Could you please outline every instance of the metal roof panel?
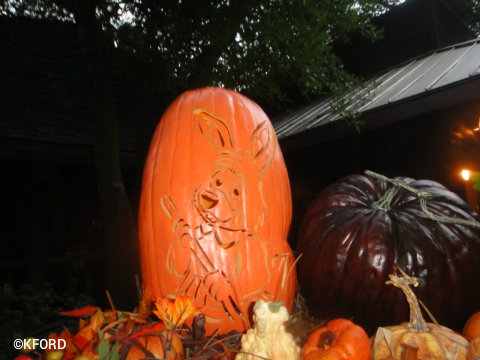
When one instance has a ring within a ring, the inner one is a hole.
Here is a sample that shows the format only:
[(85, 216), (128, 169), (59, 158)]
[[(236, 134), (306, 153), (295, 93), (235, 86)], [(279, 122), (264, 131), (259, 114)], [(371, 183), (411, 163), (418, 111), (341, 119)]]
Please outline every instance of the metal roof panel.
[(436, 87), (440, 87), (469, 77), (471, 76), (472, 70), (480, 65), (480, 43), (475, 43), (470, 46), (466, 48), (464, 54), (458, 58), (458, 59), (441, 80), (437, 83)]
[[(413, 59), (371, 78), (364, 87), (356, 89), (345, 95), (345, 99), (348, 105), (347, 110), (357, 113), (371, 111), (381, 107), (391, 105), (444, 88), (480, 75), (480, 38), (468, 42), (447, 47)], [(321, 126), (340, 119), (340, 115), (334, 112), (332, 105), (334, 98), (325, 98), (289, 114), (274, 122), (275, 131), (280, 139)], [(377, 85), (372, 90), (372, 84)]]

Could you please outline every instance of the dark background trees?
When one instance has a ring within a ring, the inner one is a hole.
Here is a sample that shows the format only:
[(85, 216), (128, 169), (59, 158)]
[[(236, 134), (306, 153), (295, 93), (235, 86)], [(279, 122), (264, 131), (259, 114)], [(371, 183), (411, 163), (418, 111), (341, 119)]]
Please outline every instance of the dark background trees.
[[(177, 96), (186, 89), (216, 85), (237, 89), (260, 104), (272, 117), (319, 96), (330, 94), (339, 95), (358, 82), (356, 77), (344, 68), (342, 59), (335, 50), (337, 44), (348, 44), (359, 37), (372, 42), (382, 36), (382, 30), (374, 25), (373, 19), (397, 5), (397, 1), (354, 0), (321, 1), (271, 0), (217, 1), (129, 0), (125, 1), (103, 0), (10, 0), (0, 5), (0, 13), (11, 32), (5, 33), (7, 46), (2, 46), (2, 77), (11, 80), (17, 74), (36, 66), (32, 56), (33, 49), (43, 46), (46, 34), (56, 34), (65, 42), (51, 41), (51, 53), (66, 51), (78, 55), (82, 69), (57, 75), (55, 68), (43, 72), (45, 87), (54, 86), (46, 78), (56, 77), (59, 87), (47, 97), (49, 101), (61, 101), (62, 92), (72, 88), (66, 85), (72, 76), (79, 76), (86, 87), (80, 91), (83, 101), (74, 105), (84, 113), (87, 125), (95, 129), (93, 161), (100, 216), (101, 244), (98, 248), (104, 271), (100, 274), (118, 306), (130, 306), (136, 299), (134, 274), (139, 274), (136, 232), (136, 207), (144, 158), (153, 130), (166, 106)], [(134, 138), (136, 157), (126, 186), (125, 172), (127, 167), (119, 143), (122, 136)], [(456, 9), (472, 9), (478, 2), (456, 0), (460, 4)], [(127, 116), (131, 132), (121, 133), (119, 121)], [(4, 99), (15, 96), (23, 108), (25, 93), (5, 94)], [(126, 102), (134, 110), (130, 113), (124, 111)], [(118, 88), (124, 92), (123, 96), (118, 95)], [(472, 28), (479, 24), (472, 20)], [(17, 121), (27, 121), (25, 116)]]
[[(346, 1), (327, 2), (305, 1), (300, 5), (295, 1), (202, 1), (200, 5), (198, 1), (155, 1), (47, 0), (42, 1), (7, 1), (1, 8), (2, 15), (16, 25), (28, 18), (55, 25), (71, 43), (79, 46), (90, 94), (88, 108), (95, 131), (94, 163), (104, 242), (100, 248), (104, 265), (106, 286), (119, 306), (134, 303), (136, 297), (134, 275), (138, 273), (138, 254), (136, 248), (135, 204), (131, 204), (123, 182), (121, 158), (119, 154), (117, 116), (119, 111), (111, 86), (111, 78), (123, 78), (128, 82), (132, 96), (137, 104), (134, 125), (139, 129), (136, 140), (142, 162), (154, 127), (166, 106), (177, 96), (186, 89), (212, 85), (219, 85), (237, 89), (260, 103), (270, 112), (275, 113), (308, 98), (333, 91), (352, 79), (332, 50), (333, 42), (347, 39), (355, 30), (372, 39), (379, 35), (370, 20), (375, 14), (384, 11), (384, 7), (371, 0), (358, 2)], [(15, 26), (12, 31), (26, 31), (24, 44), (13, 44), (16, 48), (37, 46), (38, 28)], [(23, 67), (33, 66), (26, 51), (21, 62)], [(9, 59), (8, 50), (4, 54), (5, 60)], [(7, 71), (15, 72), (15, 65)]]

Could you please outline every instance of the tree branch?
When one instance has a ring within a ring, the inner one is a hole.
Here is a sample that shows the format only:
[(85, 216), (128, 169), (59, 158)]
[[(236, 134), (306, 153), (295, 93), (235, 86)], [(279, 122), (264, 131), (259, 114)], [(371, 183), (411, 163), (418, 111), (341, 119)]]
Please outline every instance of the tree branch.
[(220, 56), (231, 43), (235, 41), (235, 37), (242, 23), (257, 3), (257, 1), (245, 0), (241, 2), (234, 1), (230, 3), (231, 10), (228, 13), (230, 14), (229, 18), (223, 20), (217, 27), (222, 29), (222, 33), (219, 33), (218, 36), (213, 37), (209, 45), (204, 48), (196, 63), (196, 67), (193, 71), (188, 83), (194, 88), (196, 88), (208, 85), (208, 82), (211, 78), (214, 69)]

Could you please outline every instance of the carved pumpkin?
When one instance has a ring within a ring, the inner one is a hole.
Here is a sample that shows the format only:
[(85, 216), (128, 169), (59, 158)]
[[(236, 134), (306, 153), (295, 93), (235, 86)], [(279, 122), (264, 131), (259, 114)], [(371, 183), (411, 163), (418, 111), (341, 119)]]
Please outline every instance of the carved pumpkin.
[(347, 319), (340, 318), (329, 321), (325, 326), (314, 331), (310, 335), (301, 352), (302, 356), (302, 360), (320, 360), (324, 359), (339, 360), (370, 360), (371, 356), (370, 344), (370, 340), (364, 329)]
[(408, 318), (408, 308), (401, 295), (392, 288), (385, 288), (384, 283), (397, 266), (419, 277), (417, 295), (439, 322), (459, 332), (470, 314), (477, 310), (480, 296), (480, 218), (466, 202), (440, 184), (429, 180), (418, 180), (402, 177), (389, 179), (373, 172), (363, 175), (350, 175), (325, 188), (314, 201), (305, 214), (299, 233), (296, 249), (301, 255), (297, 265), (298, 281), (312, 314), (326, 319), (340, 317), (351, 318), (371, 335), (380, 326), (400, 323)]
[(167, 109), (154, 134), (145, 166), (140, 204), (139, 232), (143, 282), (145, 289), (154, 297), (186, 295), (192, 298), (196, 307), (206, 315), (207, 335), (218, 329), (223, 333), (232, 330), (244, 331), (249, 327), (248, 310), (250, 303), (259, 299), (267, 301), (282, 301), (287, 308), (291, 307), (296, 286), (296, 276), (292, 252), (286, 240), (291, 217), (291, 201), (288, 175), (278, 143), (269, 119), (259, 106), (247, 98), (233, 91), (219, 88), (205, 88), (185, 92)]
[[(395, 359), (400, 360), (421, 359), (442, 360), (447, 359), (466, 360), (469, 349), (469, 343), (463, 336), (444, 326), (432, 323), (425, 322), (421, 312), (420, 306), (416, 297), (410, 286), (418, 286), (418, 278), (408, 276), (406, 273), (400, 270), (402, 277), (390, 273), (388, 284), (391, 284), (401, 289), (405, 296), (409, 305), (410, 313), (410, 322), (378, 329), (377, 333), (372, 339), (372, 360), (388, 360)], [(394, 307), (398, 304), (391, 304)]]

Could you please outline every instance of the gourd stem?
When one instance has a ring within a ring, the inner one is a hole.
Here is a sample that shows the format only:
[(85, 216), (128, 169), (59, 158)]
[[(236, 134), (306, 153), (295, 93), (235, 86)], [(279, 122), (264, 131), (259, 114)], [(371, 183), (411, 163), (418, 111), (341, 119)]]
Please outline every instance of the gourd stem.
[(380, 199), (370, 205), (370, 207), (376, 210), (387, 211), (391, 210), (391, 202), (397, 193), (399, 189), (396, 185), (386, 191)]
[(418, 284), (418, 278), (408, 276), (402, 269), (398, 269), (402, 276), (400, 277), (394, 274), (390, 274), (389, 277), (390, 280), (385, 283), (391, 284), (401, 289), (406, 297), (409, 304), (410, 312), (410, 318), (409, 327), (415, 330), (420, 331), (426, 331), (430, 330), (423, 317), (421, 311), (418, 301), (410, 285), (417, 286)]

